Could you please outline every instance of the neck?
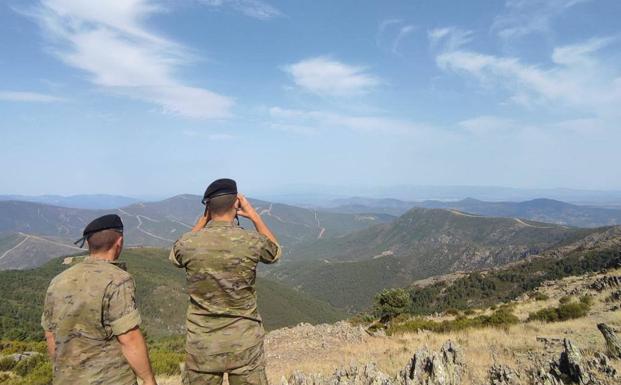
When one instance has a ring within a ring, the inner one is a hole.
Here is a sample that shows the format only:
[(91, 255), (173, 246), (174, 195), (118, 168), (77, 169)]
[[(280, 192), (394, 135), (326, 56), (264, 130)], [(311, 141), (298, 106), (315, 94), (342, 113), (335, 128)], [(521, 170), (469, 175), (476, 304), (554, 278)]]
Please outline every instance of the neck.
[(236, 211), (232, 211), (232, 212), (226, 214), (220, 215), (213, 215), (212, 213), (211, 220), (214, 221), (233, 222), (234, 219), (236, 215)]
[(89, 254), (90, 258), (106, 261), (111, 262), (116, 260), (117, 258), (114, 251), (111, 248), (111, 250), (103, 252), (93, 253), (95, 254)]

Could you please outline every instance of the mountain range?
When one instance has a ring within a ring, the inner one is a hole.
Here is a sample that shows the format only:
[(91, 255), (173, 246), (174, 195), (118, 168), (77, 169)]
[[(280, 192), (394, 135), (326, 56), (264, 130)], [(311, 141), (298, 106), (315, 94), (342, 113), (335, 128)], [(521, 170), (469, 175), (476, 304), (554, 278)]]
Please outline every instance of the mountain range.
[(367, 212), (382, 213), (398, 216), (403, 214), (413, 207), (454, 209), (464, 212), (494, 217), (507, 217), (527, 219), (535, 221), (559, 224), (578, 227), (595, 227), (621, 224), (621, 209), (578, 205), (572, 204), (551, 199), (536, 199), (519, 202), (499, 201), (501, 202), (483, 201), (471, 198), (455, 201), (428, 200), (424, 201), (405, 201), (394, 199), (378, 199), (355, 197), (344, 199), (336, 199), (323, 209), (334, 212), (349, 213), (363, 213)]
[[(114, 212), (122, 218), (125, 228), (125, 241), (127, 247), (147, 246), (168, 247), (182, 234), (189, 230), (204, 210), (199, 196), (187, 195), (180, 195), (162, 201), (139, 203), (112, 210), (93, 210), (61, 207), (32, 202), (16, 201), (0, 201), (0, 269), (35, 267), (54, 257), (82, 252), (72, 242), (80, 237), (83, 229), (92, 219), (107, 213)], [(350, 214), (326, 212), (251, 199), (251, 203), (277, 235), (286, 253), (291, 253), (300, 242), (327, 237), (339, 236), (378, 223), (388, 222), (395, 217), (384, 214)], [(242, 225), (247, 228), (253, 226), (242, 219)]]
[(120, 195), (98, 194), (84, 194), (80, 195), (63, 196), (59, 195), (40, 195), (36, 196), (24, 195), (0, 195), (0, 201), (22, 201), (39, 203), (70, 208), (95, 209), (113, 209), (131, 205), (140, 201), (139, 199)]
[(373, 226), (341, 237), (317, 240), (299, 245), (295, 254), (282, 263), (268, 270), (267, 276), (272, 279), (279, 280), (339, 307), (359, 310), (370, 304), (373, 295), (384, 288), (402, 286), (416, 280), (450, 272), (478, 270), (500, 266), (536, 255), (599, 236), (619, 227), (607, 227), (592, 229), (584, 229), (512, 218), (497, 218), (480, 216), (454, 210), (414, 208), (391, 223)]

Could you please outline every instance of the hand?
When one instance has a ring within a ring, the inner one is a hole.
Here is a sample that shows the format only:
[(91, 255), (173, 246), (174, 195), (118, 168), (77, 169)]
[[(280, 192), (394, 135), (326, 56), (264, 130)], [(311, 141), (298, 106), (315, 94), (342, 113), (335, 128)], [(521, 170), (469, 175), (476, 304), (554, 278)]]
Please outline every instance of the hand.
[(210, 219), (210, 214), (208, 210), (207, 209), (206, 215), (200, 217), (195, 225), (191, 230), (192, 232), (196, 232), (202, 230), (207, 224), (211, 218)]
[(239, 207), (237, 210), (237, 214), (243, 217), (250, 219), (251, 221), (255, 221), (259, 216), (255, 209), (252, 206), (245, 196), (239, 193), (238, 194)]

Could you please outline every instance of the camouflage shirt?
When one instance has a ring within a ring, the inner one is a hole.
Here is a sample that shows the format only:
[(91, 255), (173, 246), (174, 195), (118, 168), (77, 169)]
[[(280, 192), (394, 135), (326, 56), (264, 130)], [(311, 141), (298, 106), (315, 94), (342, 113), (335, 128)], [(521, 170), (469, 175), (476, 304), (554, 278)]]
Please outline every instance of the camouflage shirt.
[[(263, 342), (264, 331), (261, 318), (257, 310), (257, 302), (255, 286), (257, 263), (273, 263), (279, 259), (281, 252), (280, 246), (255, 231), (249, 231), (229, 222), (211, 221), (203, 230), (184, 234), (174, 245), (169, 258), (175, 265), (186, 268), (187, 288), (190, 299), (187, 316), (186, 366), (192, 370), (210, 372), (224, 371), (216, 356), (231, 353), (239, 353), (241, 358), (245, 352)], [(228, 362), (229, 367), (236, 363)]]
[(136, 377), (122, 353), (120, 345), (115, 336), (123, 334), (140, 324), (141, 320), (135, 301), (135, 285), (131, 276), (113, 263), (87, 257), (84, 261), (75, 265), (61, 273), (53, 279), (47, 291), (42, 319), (43, 329), (54, 334), (56, 345), (56, 353), (54, 361), (54, 384), (63, 384), (132, 385), (136, 384)]

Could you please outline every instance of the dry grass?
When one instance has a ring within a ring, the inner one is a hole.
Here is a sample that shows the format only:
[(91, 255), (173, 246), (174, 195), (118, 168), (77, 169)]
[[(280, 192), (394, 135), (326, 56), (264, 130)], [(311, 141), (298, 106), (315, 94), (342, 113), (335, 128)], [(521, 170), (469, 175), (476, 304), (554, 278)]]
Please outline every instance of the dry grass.
[[(597, 323), (604, 322), (616, 328), (621, 328), (621, 311), (608, 311), (609, 304), (605, 304), (603, 300), (611, 291), (604, 291), (595, 297), (593, 307), (588, 317), (555, 323), (532, 322), (515, 325), (505, 329), (487, 328), (445, 333), (417, 332), (383, 337), (366, 337), (359, 341), (344, 341), (326, 344), (308, 341), (308, 337), (294, 335), (289, 339), (266, 345), (268, 361), (267, 373), (270, 383), (276, 384), (296, 371), (331, 375), (338, 367), (375, 362), (379, 369), (390, 375), (396, 375), (419, 348), (425, 346), (436, 351), (449, 339), (458, 343), (464, 350), (467, 369), (463, 385), (486, 383), (489, 367), (496, 362), (515, 368), (524, 368), (532, 365), (533, 359), (559, 358), (561, 346), (545, 347), (535, 339), (539, 336), (553, 338), (571, 338), (586, 356), (605, 351), (604, 339), (596, 327)], [(592, 275), (585, 277), (571, 277), (539, 289), (551, 298), (544, 301), (524, 299), (515, 303), (514, 313), (522, 320), (528, 319), (528, 314), (543, 308), (557, 306), (559, 298), (591, 283), (597, 276)], [(160, 385), (179, 385), (181, 380), (177, 377), (161, 379)], [(621, 372), (621, 362), (617, 361), (612, 364)], [(488, 308), (476, 314), (489, 313)], [(620, 274), (620, 270), (611, 273)]]

